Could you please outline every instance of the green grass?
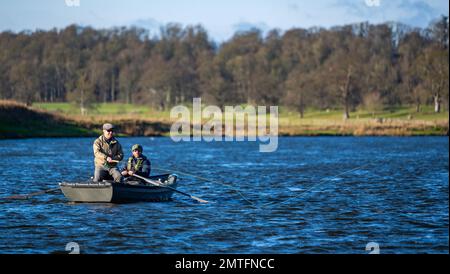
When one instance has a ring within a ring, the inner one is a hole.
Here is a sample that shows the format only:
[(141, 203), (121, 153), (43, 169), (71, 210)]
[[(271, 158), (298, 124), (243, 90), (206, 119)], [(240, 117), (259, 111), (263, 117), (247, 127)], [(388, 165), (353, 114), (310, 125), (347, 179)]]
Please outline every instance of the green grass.
[[(281, 106), (279, 110), (279, 130), (282, 135), (400, 135), (444, 135), (448, 130), (449, 111), (434, 113), (433, 106), (423, 106), (421, 112), (417, 113), (414, 107), (405, 106), (377, 111), (371, 111), (359, 109), (350, 113), (350, 120), (343, 121), (343, 111), (338, 109), (323, 110), (315, 109), (307, 109), (304, 114), (304, 118), (300, 118), (299, 113), (288, 108)], [(77, 107), (69, 103), (34, 103), (33, 108), (66, 115), (66, 119), (76, 126), (88, 125), (93, 123), (97, 126), (106, 121), (110, 121), (119, 125), (124, 125), (124, 121), (132, 121), (141, 120), (149, 123), (160, 122), (170, 125), (173, 121), (170, 117), (170, 110), (159, 111), (146, 106), (115, 103), (99, 104), (90, 109), (87, 116), (81, 116)], [(69, 126), (57, 129), (60, 135), (74, 135), (83, 134), (80, 130)], [(137, 127), (128, 125), (128, 134), (134, 135), (133, 130), (139, 131)], [(166, 130), (160, 130), (160, 134), (167, 135)], [(186, 104), (187, 108), (192, 109), (192, 105)], [(54, 128), (47, 132), (54, 132)], [(41, 134), (48, 134), (44, 130)], [(203, 119), (204, 123), (209, 119)], [(86, 127), (93, 128), (91, 125)]]
[[(129, 104), (111, 103), (102, 103), (100, 104), (94, 104), (88, 109), (88, 113), (95, 114), (111, 115), (112, 114), (127, 114), (131, 113), (138, 114), (147, 114), (150, 110), (148, 107), (136, 105)], [(74, 104), (68, 103), (34, 103), (33, 107), (52, 112), (57, 112), (72, 115), (80, 115), (80, 111), (79, 107)]]
[[(392, 111), (388, 110), (372, 112), (371, 111), (361, 110), (350, 112), (350, 120), (361, 120), (365, 119), (367, 120), (380, 118), (389, 119), (410, 120), (408, 119), (417, 120), (431, 121), (436, 120), (449, 120), (449, 111), (443, 111), (439, 113), (435, 113), (433, 107), (424, 107), (421, 112), (417, 113), (414, 108), (408, 107), (400, 107)], [(280, 113), (280, 119), (288, 120), (291, 122), (295, 122), (312, 120), (343, 121), (343, 110), (337, 110), (324, 111), (316, 110), (309, 110), (304, 113), (304, 118), (301, 120), (299, 113), (293, 111), (289, 112), (285, 111)]]
[[(87, 112), (87, 117), (99, 118), (103, 117), (108, 118), (121, 118), (127, 116), (134, 118), (157, 120), (170, 120), (170, 110), (164, 111), (155, 110), (147, 106), (118, 103), (102, 103), (100, 104), (95, 104), (90, 107)], [(33, 108), (66, 115), (74, 117), (82, 117), (78, 106), (70, 103), (34, 103)]]
[[(393, 110), (374, 111), (361, 110), (350, 112), (351, 119), (374, 119), (378, 118), (391, 119), (409, 119), (410, 117), (415, 120), (444, 120), (449, 118), (448, 110), (440, 113), (434, 113), (433, 106), (424, 106), (418, 114), (413, 107), (398, 107)], [(170, 119), (170, 110), (160, 111), (153, 109), (147, 106), (117, 103), (102, 103), (93, 105), (88, 111), (88, 116), (95, 116), (102, 115), (113, 116), (132, 115), (138, 117), (152, 119)], [(284, 107), (279, 107), (280, 120), (299, 121), (312, 119), (316, 120), (343, 121), (343, 110), (327, 110), (308, 109), (304, 114), (304, 118), (301, 119), (299, 113), (288, 109)], [(80, 116), (80, 110), (76, 105), (69, 103), (34, 103), (32, 107), (51, 112), (63, 113), (67, 115)], [(192, 108), (188, 104), (187, 108)]]
[(63, 113), (67, 114), (74, 113), (78, 110), (80, 110), (75, 107), (75, 105), (67, 103), (33, 103), (32, 107), (36, 108), (52, 112), (56, 112)]

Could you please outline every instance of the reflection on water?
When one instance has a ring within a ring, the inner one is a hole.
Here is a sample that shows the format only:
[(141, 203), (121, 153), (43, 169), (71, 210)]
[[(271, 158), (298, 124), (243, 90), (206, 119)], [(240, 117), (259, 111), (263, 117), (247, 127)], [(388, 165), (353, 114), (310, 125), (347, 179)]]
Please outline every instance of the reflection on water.
[[(161, 203), (113, 204), (70, 204), (61, 193), (44, 195), (22, 201), (0, 200), (0, 253), (66, 253), (65, 247), (68, 242), (78, 242), (81, 253), (365, 253), (366, 243), (373, 242), (380, 244), (380, 253), (448, 253), (448, 137), (406, 138), (343, 138), (280, 138), (279, 149), (274, 153), (258, 153), (258, 143), (251, 142), (231, 143), (220, 142), (214, 143), (174, 143), (168, 138), (120, 138), (125, 149), (135, 143), (144, 144), (145, 153), (152, 159), (153, 175), (168, 170), (176, 171), (181, 177), (179, 189), (208, 200), (210, 204), (198, 204), (181, 195), (174, 194), (173, 201)], [(2, 140), (0, 144), (1, 197), (32, 192), (55, 187), (60, 181), (79, 181), (88, 179), (93, 174), (92, 139), (88, 138), (66, 139)]]

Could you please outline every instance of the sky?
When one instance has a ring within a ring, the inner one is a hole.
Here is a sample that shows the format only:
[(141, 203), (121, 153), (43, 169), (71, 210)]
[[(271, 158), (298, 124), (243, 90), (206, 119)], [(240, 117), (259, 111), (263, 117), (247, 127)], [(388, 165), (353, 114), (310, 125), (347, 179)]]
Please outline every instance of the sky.
[(360, 22), (381, 23), (389, 21), (401, 22), (416, 27), (426, 27), (430, 21), (442, 15), (449, 15), (449, 4), (447, 0), (163, 0), (27, 0), (0, 0), (0, 31), (47, 30), (54, 28), (60, 29), (72, 24), (97, 28), (107, 28), (121, 26), (134, 26), (143, 27), (149, 30), (152, 36), (158, 34), (160, 26), (170, 23), (179, 23), (184, 26), (201, 24), (215, 41), (220, 42), (227, 40), (237, 31), (244, 31), (255, 27), (260, 29), (264, 32), (275, 28), (284, 31), (293, 27), (307, 28), (317, 26), (326, 28), (339, 25)]

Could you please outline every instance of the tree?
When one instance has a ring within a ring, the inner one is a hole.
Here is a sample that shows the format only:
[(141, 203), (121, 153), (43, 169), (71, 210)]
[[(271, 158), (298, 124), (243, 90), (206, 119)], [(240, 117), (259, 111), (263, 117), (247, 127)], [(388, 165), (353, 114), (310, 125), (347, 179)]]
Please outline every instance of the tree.
[(26, 105), (31, 105), (37, 96), (37, 92), (39, 89), (39, 81), (37, 73), (32, 69), (37, 66), (32, 65), (37, 61), (25, 61), (25, 60), (15, 64), (11, 67), (9, 75), (9, 79), (12, 84), (13, 88), (13, 99), (26, 103)]
[(449, 39), (449, 17), (447, 16), (442, 15), (438, 20), (432, 21), (430, 25), (426, 31), (429, 33), (430, 37), (437, 46), (444, 50), (447, 49), (448, 51)]
[(374, 25), (367, 22), (329, 28), (290, 29), (282, 34), (276, 30), (271, 30), (265, 37), (259, 29), (236, 33), (230, 40), (218, 45), (209, 39), (207, 31), (201, 26), (184, 26), (177, 24), (169, 24), (161, 28), (161, 35), (150, 38), (145, 29), (121, 27), (100, 30), (74, 25), (58, 30), (11, 33), (7, 31), (0, 33), (0, 98), (19, 100), (30, 104), (34, 101), (54, 102), (73, 101), (82, 109), (88, 108), (89, 103), (122, 101), (128, 103), (150, 104), (154, 108), (166, 109), (176, 104), (192, 102), (192, 98), (201, 96), (203, 101), (220, 105), (254, 104), (271, 105), (285, 104), (295, 108), (303, 115), (306, 108), (342, 108), (346, 119), (350, 118), (350, 111), (359, 106), (367, 108), (387, 108), (399, 105), (414, 104), (418, 112), (423, 104), (435, 104), (435, 111), (441, 111), (443, 104), (448, 103), (448, 16), (442, 16), (423, 29), (392, 23)]
[(308, 97), (308, 92), (311, 88), (313, 81), (310, 76), (305, 73), (303, 73), (301, 69), (297, 68), (290, 73), (286, 82), (287, 95), (285, 104), (289, 106), (294, 107), (300, 114), (301, 119), (304, 117), (305, 109), (307, 105)]
[(141, 91), (140, 97), (143, 102), (148, 103), (153, 106), (161, 110), (164, 110), (171, 105), (171, 94), (173, 89), (172, 72), (169, 65), (164, 60), (162, 56), (157, 55), (145, 63), (143, 67), (143, 73), (139, 79), (138, 86)]
[(343, 118), (345, 120), (350, 118), (350, 110), (355, 104), (354, 99), (358, 97), (359, 86), (358, 86), (364, 76), (364, 65), (367, 64), (367, 47), (362, 38), (354, 36), (349, 25), (333, 34), (332, 40), (335, 49), (324, 64), (326, 70), (325, 75), (327, 75), (325, 80), (330, 91), (336, 93), (338, 98), (340, 98), (344, 111)]
[(420, 61), (423, 66), (423, 70), (426, 86), (432, 93), (436, 113), (441, 111), (441, 105), (443, 97), (448, 101), (449, 77), (448, 79), (449, 71), (449, 21), (448, 16), (441, 16), (441, 18), (431, 23), (427, 31), (429, 32), (432, 43), (424, 52), (421, 57)]
[(228, 42), (222, 45), (218, 58), (225, 72), (221, 74), (226, 75), (226, 79), (229, 80), (232, 87), (235, 91), (237, 96), (234, 101), (237, 103), (245, 103), (252, 104), (256, 103), (255, 93), (256, 94), (255, 78), (256, 70), (256, 55), (262, 45), (261, 30), (254, 29), (246, 32), (238, 33)]
[(406, 98), (406, 100), (416, 105), (416, 112), (420, 112), (421, 105), (424, 99), (423, 92), (423, 88), (421, 85), (421, 68), (418, 59), (423, 49), (427, 43), (426, 39), (420, 34), (420, 30), (416, 29), (405, 35), (399, 42), (399, 49), (398, 49), (400, 56), (399, 66), (401, 78), (401, 87), (404, 91), (403, 93)]
[(137, 86), (139, 77), (139, 71), (138, 67), (134, 64), (129, 64), (122, 68), (119, 75), (119, 86), (122, 92), (124, 101), (127, 105), (133, 102), (132, 93), (136, 91)]
[(445, 98), (449, 97), (448, 96), (449, 82), (448, 74), (449, 76), (449, 62), (448, 64), (449, 57), (448, 50), (443, 50), (433, 45), (423, 51), (419, 58), (418, 63), (421, 71), (421, 75), (423, 83), (423, 87), (429, 91), (433, 99), (434, 103), (434, 111), (438, 113), (441, 109), (442, 98), (445, 93)]
[(76, 85), (67, 94), (67, 100), (74, 103), (79, 106), (81, 115), (86, 115), (89, 109), (93, 107), (93, 103), (95, 100), (94, 90), (95, 88), (95, 84), (90, 77), (88, 71), (84, 70), (80, 70), (77, 78)]
[(390, 24), (382, 24), (380, 25), (368, 27), (368, 40), (365, 41), (362, 46), (361, 52), (363, 56), (361, 60), (368, 65), (360, 67), (364, 70), (364, 76), (360, 84), (361, 92), (361, 97), (368, 96), (367, 93), (373, 93), (375, 97), (377, 94), (380, 96), (379, 100), (383, 101), (384, 104), (390, 106), (401, 105), (400, 98), (397, 92), (400, 81), (398, 65), (399, 54), (396, 45), (396, 39), (393, 29), (394, 26)]

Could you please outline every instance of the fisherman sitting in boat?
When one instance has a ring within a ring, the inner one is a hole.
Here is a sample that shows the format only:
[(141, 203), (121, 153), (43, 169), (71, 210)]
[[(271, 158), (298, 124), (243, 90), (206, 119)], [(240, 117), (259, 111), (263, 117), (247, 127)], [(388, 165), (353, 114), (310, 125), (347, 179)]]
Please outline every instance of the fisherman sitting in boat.
[(143, 150), (142, 146), (138, 144), (136, 144), (132, 146), (132, 156), (128, 158), (127, 165), (123, 168), (122, 175), (125, 176), (131, 176), (134, 174), (144, 177), (149, 177), (151, 168), (151, 164), (149, 160), (146, 156), (142, 154)]
[(118, 162), (120, 162), (123, 158), (123, 151), (121, 146), (119, 142), (113, 137), (114, 133), (114, 125), (107, 123), (103, 125), (103, 135), (96, 139), (93, 145), (94, 154), (95, 158), (95, 165), (94, 182), (100, 182), (103, 180), (109, 179), (112, 177), (116, 183), (120, 183), (123, 178), (117, 166)]

